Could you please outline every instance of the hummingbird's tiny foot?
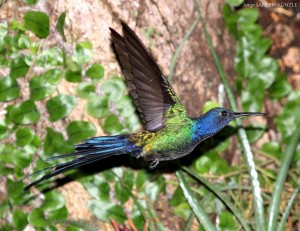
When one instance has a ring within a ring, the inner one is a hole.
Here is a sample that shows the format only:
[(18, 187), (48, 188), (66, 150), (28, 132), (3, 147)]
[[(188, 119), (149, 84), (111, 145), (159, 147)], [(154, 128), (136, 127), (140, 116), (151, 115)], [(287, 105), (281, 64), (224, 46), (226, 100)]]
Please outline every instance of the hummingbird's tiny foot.
[(154, 160), (150, 162), (149, 167), (151, 169), (155, 168), (159, 163), (159, 159), (157, 158), (154, 159)]

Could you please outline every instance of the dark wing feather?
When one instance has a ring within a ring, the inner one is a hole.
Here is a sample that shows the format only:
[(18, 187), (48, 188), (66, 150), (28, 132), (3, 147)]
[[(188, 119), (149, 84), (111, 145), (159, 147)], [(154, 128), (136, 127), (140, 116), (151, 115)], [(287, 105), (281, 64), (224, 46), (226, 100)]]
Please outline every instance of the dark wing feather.
[(169, 107), (180, 103), (182, 110), (185, 110), (168, 81), (163, 75), (160, 69), (152, 56), (133, 30), (130, 29), (128, 25), (122, 23), (124, 38), (118, 33), (110, 27), (112, 41), (119, 58), (129, 89), (131, 95), (143, 121), (148, 131), (156, 131), (165, 126), (164, 116)]

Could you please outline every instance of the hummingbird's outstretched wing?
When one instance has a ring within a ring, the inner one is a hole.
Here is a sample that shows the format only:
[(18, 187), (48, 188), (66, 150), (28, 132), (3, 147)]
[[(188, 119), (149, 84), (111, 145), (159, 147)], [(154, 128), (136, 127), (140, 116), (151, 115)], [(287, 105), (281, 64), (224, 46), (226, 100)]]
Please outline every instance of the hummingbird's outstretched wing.
[[(174, 91), (168, 81), (163, 75), (156, 62), (145, 46), (132, 29), (127, 24), (122, 23), (124, 38), (120, 34), (110, 27), (112, 41), (119, 58), (123, 72), (127, 81), (127, 84), (131, 95), (143, 121), (148, 131), (156, 131), (165, 126), (165, 115), (169, 108), (176, 105), (176, 110), (185, 111), (184, 107), (180, 102)], [(174, 112), (174, 107), (172, 111)]]

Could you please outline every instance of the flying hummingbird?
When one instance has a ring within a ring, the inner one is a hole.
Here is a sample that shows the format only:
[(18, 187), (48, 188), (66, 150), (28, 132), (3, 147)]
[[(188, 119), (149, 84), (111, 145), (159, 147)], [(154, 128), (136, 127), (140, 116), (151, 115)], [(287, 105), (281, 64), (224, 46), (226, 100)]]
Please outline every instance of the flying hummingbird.
[(138, 158), (142, 157), (146, 161), (150, 162), (150, 168), (156, 167), (160, 161), (174, 160), (190, 154), (198, 144), (217, 133), (233, 120), (239, 117), (248, 116), (266, 116), (266, 113), (246, 112), (234, 112), (228, 109), (217, 107), (210, 110), (206, 113), (196, 118), (190, 118), (187, 114), (186, 110), (166, 78), (162, 73), (158, 65), (148, 50), (132, 29), (126, 24), (122, 22), (122, 26), (124, 37), (110, 27), (112, 42), (119, 59), (129, 90), (130, 94), (144, 124), (145, 130), (141, 132), (123, 135), (93, 137), (84, 141), (84, 143), (75, 146), (75, 153), (52, 157), (48, 160), (58, 159), (68, 157), (77, 157), (73, 160), (65, 163), (58, 164), (54, 166), (43, 170), (53, 170), (48, 174), (26, 186), (23, 190), (27, 190), (33, 186), (45, 180), (64, 172), (111, 156), (120, 155), (129, 155)]

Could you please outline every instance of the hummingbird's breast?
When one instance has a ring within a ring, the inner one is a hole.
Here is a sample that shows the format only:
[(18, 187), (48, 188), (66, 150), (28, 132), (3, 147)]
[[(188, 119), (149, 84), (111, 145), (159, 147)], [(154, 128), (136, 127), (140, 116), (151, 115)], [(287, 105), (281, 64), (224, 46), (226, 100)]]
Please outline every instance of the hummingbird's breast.
[(183, 156), (189, 154), (193, 150), (194, 146), (192, 143), (193, 137), (192, 129), (193, 125), (187, 121), (184, 123), (168, 124), (167, 126), (160, 130), (156, 132), (148, 132), (140, 133), (136, 134), (136, 145), (142, 147), (142, 156), (147, 160), (149, 160), (157, 158), (161, 160), (167, 160), (176, 159)]

